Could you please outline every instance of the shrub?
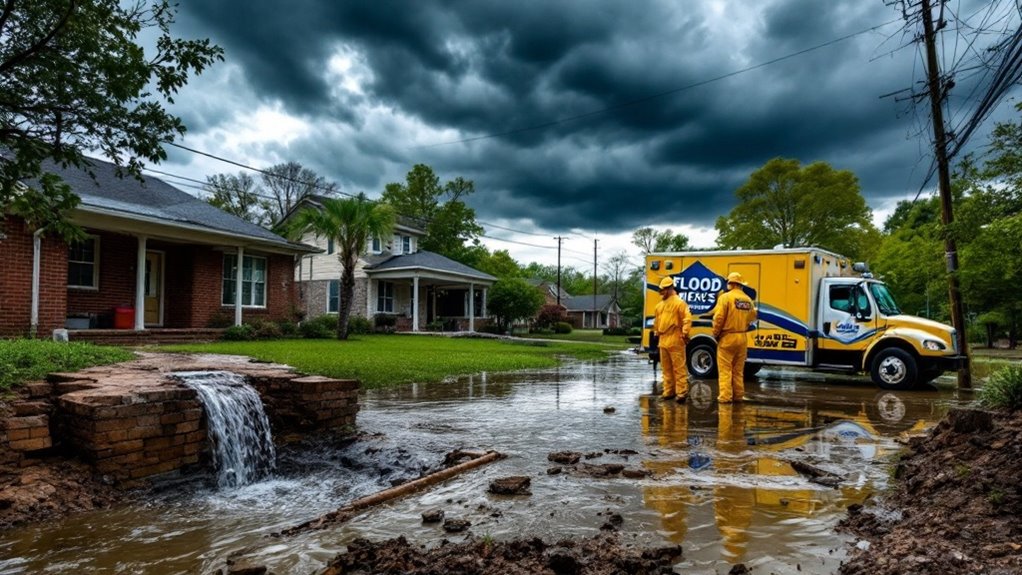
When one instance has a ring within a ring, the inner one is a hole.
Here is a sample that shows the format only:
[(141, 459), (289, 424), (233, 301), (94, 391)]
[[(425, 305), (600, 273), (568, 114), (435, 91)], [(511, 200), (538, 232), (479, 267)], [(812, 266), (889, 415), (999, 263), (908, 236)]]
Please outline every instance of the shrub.
[(355, 315), (349, 316), (348, 330), (350, 334), (354, 334), (363, 335), (372, 333), (373, 329), (372, 323), (366, 317)]
[(379, 328), (394, 327), (396, 324), (396, 316), (388, 314), (376, 314), (374, 317), (374, 327)]
[(223, 339), (227, 341), (246, 341), (255, 339), (255, 330), (250, 324), (244, 324), (237, 326), (227, 327), (223, 334)]
[(629, 329), (625, 327), (615, 327), (611, 328), (604, 328), (602, 333), (606, 336), (621, 336), (628, 335)]
[(427, 330), (430, 331), (439, 332), (444, 331), (444, 322), (441, 320), (436, 320), (432, 322), (429, 322), (426, 326)]
[(1014, 410), (1022, 408), (1022, 365), (1014, 364), (993, 373), (986, 384), (979, 393), (979, 401), (984, 407), (1000, 408)]
[(558, 322), (554, 324), (554, 329), (555, 333), (560, 334), (569, 334), (573, 331), (572, 324), (565, 322)]
[(277, 324), (283, 337), (293, 337), (299, 334), (298, 327), (295, 323), (289, 320), (281, 320), (277, 322)]
[(540, 328), (549, 328), (559, 322), (565, 321), (566, 317), (566, 312), (564, 308), (556, 304), (547, 304), (542, 306), (535, 320), (535, 325)]
[(337, 315), (326, 314), (305, 321), (301, 323), (299, 329), (303, 337), (309, 339), (328, 339), (336, 337), (337, 327)]
[(530, 330), (531, 333), (539, 335), (550, 335), (555, 333), (554, 329), (542, 327), (538, 327)]
[(259, 317), (255, 317), (245, 321), (245, 325), (251, 326), (252, 334), (251, 339), (279, 339), (284, 335), (280, 326), (274, 321)]

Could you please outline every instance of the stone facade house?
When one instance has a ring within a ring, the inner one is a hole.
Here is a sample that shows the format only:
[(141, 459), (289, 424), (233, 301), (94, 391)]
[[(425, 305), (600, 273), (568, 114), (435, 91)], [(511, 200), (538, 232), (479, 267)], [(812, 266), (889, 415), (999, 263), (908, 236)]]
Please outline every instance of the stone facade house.
[[(361, 256), (355, 270), (355, 287), (352, 315), (374, 320), (377, 316), (389, 316), (398, 331), (474, 331), (482, 329), (489, 321), (486, 309), (487, 290), (497, 281), (495, 277), (435, 253), (419, 249), (419, 243), (425, 232), (405, 220), (399, 220), (391, 237), (369, 239), (366, 253)], [(302, 256), (295, 271), (299, 305), (309, 318), (329, 313), (337, 313), (340, 305), (340, 279), (342, 268), (332, 240), (308, 234), (302, 238), (302, 242), (319, 248), (321, 252)], [(319, 196), (308, 196), (292, 213), (303, 208), (316, 208), (323, 198)]]
[(73, 245), (30, 229), (20, 218), (0, 213), (0, 336), (36, 335), (47, 338), (56, 329), (67, 328), (70, 339), (95, 340), (116, 328), (139, 335), (158, 331), (191, 330), (236, 324), (253, 317), (285, 319), (293, 312), (294, 267), (301, 255), (315, 252), (316, 248), (292, 242), (212, 206), (155, 178), (119, 177), (116, 165), (90, 158), (88, 171), (46, 164), (44, 170), (58, 174), (82, 200), (70, 215), (70, 220), (85, 229), (86, 239)]

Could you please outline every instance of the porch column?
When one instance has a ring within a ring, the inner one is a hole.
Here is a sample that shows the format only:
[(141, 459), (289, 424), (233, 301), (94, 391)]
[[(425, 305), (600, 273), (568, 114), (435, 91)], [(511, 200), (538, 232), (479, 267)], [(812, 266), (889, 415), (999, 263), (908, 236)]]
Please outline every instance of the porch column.
[(34, 339), (37, 335), (39, 324), (40, 290), (40, 286), (41, 240), (41, 235), (44, 230), (40, 229), (33, 233), (33, 250), (32, 273), (30, 321), (30, 334)]
[(367, 294), (366, 311), (366, 318), (372, 323), (374, 316), (374, 290), (373, 288), (375, 284), (374, 280), (366, 279), (366, 290)]
[(412, 332), (419, 332), (419, 277), (417, 273), (413, 278), (412, 303), (413, 311), (412, 315), (413, 321)]
[(236, 266), (235, 289), (234, 326), (240, 326), (242, 323), (242, 291), (244, 247), (239, 246), (237, 252)]
[(470, 333), (475, 331), (474, 324), (475, 313), (474, 304), (474, 283), (469, 283), (469, 329)]
[(144, 236), (138, 236), (138, 247), (136, 267), (136, 283), (135, 304), (134, 308), (135, 314), (134, 329), (138, 331), (144, 330), (144, 324), (145, 312), (144, 308), (145, 302), (145, 280), (146, 254), (147, 238)]
[(487, 298), (488, 288), (484, 287), (482, 291), (482, 300), (481, 317), (486, 318), (488, 317), (487, 308)]

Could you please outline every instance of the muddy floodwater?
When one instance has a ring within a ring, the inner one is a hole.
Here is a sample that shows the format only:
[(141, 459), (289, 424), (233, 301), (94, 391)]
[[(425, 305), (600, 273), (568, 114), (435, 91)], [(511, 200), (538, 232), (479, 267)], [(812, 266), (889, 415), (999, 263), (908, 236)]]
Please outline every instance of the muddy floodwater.
[[(833, 532), (846, 507), (887, 486), (899, 438), (932, 426), (958, 400), (952, 383), (928, 391), (883, 392), (864, 379), (824, 377), (806, 372), (765, 370), (747, 386), (748, 404), (718, 406), (715, 382), (693, 382), (691, 400), (684, 406), (653, 397), (654, 372), (643, 357), (622, 353), (605, 362), (573, 364), (555, 369), (469, 377), (441, 384), (415, 385), (364, 394), (358, 420), (361, 439), (347, 445), (310, 445), (279, 450), (276, 475), (245, 487), (218, 490), (196, 479), (166, 485), (139, 503), (0, 533), (0, 574), (75, 573), (210, 573), (225, 566), (226, 556), (240, 549), (278, 574), (313, 573), (355, 537), (382, 539), (404, 535), (412, 542), (429, 544), (469, 536), (499, 539), (533, 536), (553, 539), (594, 534), (613, 523), (624, 537), (643, 543), (680, 542), (685, 553), (676, 570), (687, 573), (724, 573), (739, 561), (762, 573), (831, 573), (845, 555), (846, 538)], [(439, 465), (445, 454), (456, 448), (500, 451), (508, 457), (421, 492), (362, 513), (345, 525), (278, 539), (270, 535)], [(567, 450), (590, 454), (583, 464), (619, 463), (652, 473), (647, 478), (593, 477), (568, 467), (552, 475), (548, 453)], [(490, 480), (511, 475), (531, 476), (531, 495), (497, 496), (486, 493)], [(423, 525), (421, 512), (440, 507), (448, 517), (471, 521), (469, 534), (446, 534), (437, 524)], [(836, 487), (821, 485), (795, 470), (804, 463), (840, 479)]]

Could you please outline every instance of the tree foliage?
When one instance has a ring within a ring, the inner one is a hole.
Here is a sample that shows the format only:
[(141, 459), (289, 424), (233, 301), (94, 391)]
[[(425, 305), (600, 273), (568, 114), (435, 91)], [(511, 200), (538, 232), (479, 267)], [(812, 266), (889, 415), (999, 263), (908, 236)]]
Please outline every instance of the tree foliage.
[(509, 330), (518, 321), (534, 317), (545, 301), (542, 294), (521, 278), (507, 278), (497, 282), (490, 288), (487, 306), (488, 311), (497, 318), (498, 328), (502, 330)]
[[(144, 163), (167, 159), (163, 144), (186, 132), (182, 121), (164, 108), (194, 73), (198, 74), (223, 57), (222, 49), (206, 40), (183, 40), (169, 33), (177, 8), (167, 0), (121, 2), (117, 0), (6, 0), (0, 7), (0, 150), (0, 211), (9, 211), (26, 219), (30, 226), (72, 237), (78, 229), (66, 223), (66, 213), (78, 203), (69, 186), (46, 169), (46, 161), (88, 169), (83, 151), (94, 149), (124, 168), (126, 173), (139, 176)], [(142, 47), (142, 38), (156, 38), (149, 48)]]
[(354, 273), (359, 258), (365, 251), (370, 237), (384, 237), (392, 235), (396, 217), (390, 205), (369, 201), (363, 194), (353, 198), (328, 198), (323, 200), (321, 208), (305, 208), (289, 220), (289, 236), (297, 240), (307, 233), (333, 239), (337, 250), (337, 256), (342, 268), (340, 279), (340, 302), (337, 321), (337, 339), (347, 339), (351, 308), (354, 297), (355, 278)]
[(717, 219), (716, 228), (719, 232), (718, 243), (723, 248), (765, 249), (780, 245), (789, 246), (816, 246), (836, 251), (855, 258), (871, 247), (863, 236), (876, 234), (871, 219), (871, 211), (861, 194), (857, 177), (849, 170), (836, 170), (824, 162), (816, 162), (803, 167), (797, 160), (774, 158), (750, 175), (750, 179), (735, 192), (740, 203), (727, 215)]
[(483, 228), (475, 221), (475, 211), (465, 203), (464, 199), (474, 192), (474, 182), (460, 177), (442, 184), (432, 168), (424, 164), (417, 164), (407, 173), (405, 183), (388, 183), (382, 195), (382, 200), (392, 205), (399, 215), (410, 218), (415, 224), (424, 228), (426, 235), (420, 242), (420, 247), (470, 265), (473, 258), (480, 256), (472, 250), (479, 245), (478, 238), (483, 232)]
[(262, 187), (247, 172), (241, 171), (237, 175), (229, 174), (218, 174), (208, 177), (203, 189), (212, 195), (206, 200), (211, 205), (255, 224), (268, 227), (271, 223), (265, 211)]
[(262, 208), (264, 212), (264, 220), (273, 225), (279, 222), (304, 198), (311, 195), (334, 195), (338, 189), (337, 184), (329, 181), (312, 170), (295, 161), (290, 161), (274, 165), (267, 169), (262, 175), (263, 184), (269, 197), (262, 200)]
[(642, 250), (643, 255), (656, 252), (684, 251), (690, 249), (689, 238), (681, 233), (675, 233), (669, 228), (659, 231), (650, 226), (637, 229), (633, 234), (632, 239), (632, 244)]

